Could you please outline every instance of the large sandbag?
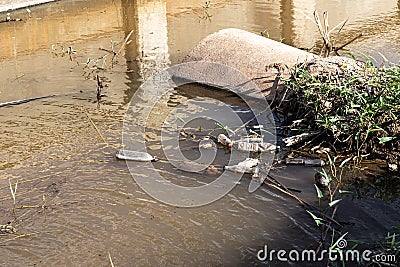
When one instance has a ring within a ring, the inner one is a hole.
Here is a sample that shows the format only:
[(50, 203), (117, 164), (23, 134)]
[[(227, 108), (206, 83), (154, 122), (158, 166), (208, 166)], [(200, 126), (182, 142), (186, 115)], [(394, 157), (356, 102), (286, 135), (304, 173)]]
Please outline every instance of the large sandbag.
[(243, 30), (231, 28), (221, 30), (206, 37), (194, 47), (184, 59), (183, 62), (198, 61), (207, 61), (214, 62), (229, 66), (237, 69), (250, 79), (252, 79), (267, 98), (271, 100), (275, 92), (276, 84), (274, 85), (278, 72), (279, 66), (292, 66), (298, 63), (312, 60), (319, 57), (307, 52)]

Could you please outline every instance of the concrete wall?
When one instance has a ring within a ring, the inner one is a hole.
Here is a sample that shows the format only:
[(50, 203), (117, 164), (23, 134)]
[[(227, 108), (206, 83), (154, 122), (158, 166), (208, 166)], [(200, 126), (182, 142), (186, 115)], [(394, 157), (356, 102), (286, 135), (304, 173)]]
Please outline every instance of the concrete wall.
[(0, 0), (0, 12), (5, 12), (5, 11), (17, 9), (22, 8), (29, 6), (40, 4), (48, 2), (56, 1), (58, 0)]

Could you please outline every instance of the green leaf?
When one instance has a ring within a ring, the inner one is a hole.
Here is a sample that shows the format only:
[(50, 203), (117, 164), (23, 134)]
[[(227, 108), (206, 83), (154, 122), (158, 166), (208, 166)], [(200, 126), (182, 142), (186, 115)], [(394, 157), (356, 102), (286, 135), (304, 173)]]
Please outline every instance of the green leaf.
[(353, 194), (353, 192), (346, 190), (340, 190), (339, 188), (339, 193), (342, 194)]
[(227, 126), (224, 126), (218, 122), (216, 122), (217, 129), (218, 128), (219, 128), (226, 131), (231, 133), (234, 134), (235, 134), (235, 131), (234, 131)]
[(250, 134), (257, 135), (258, 137), (259, 134), (253, 130), (251, 128), (249, 131)]
[(355, 60), (355, 58), (354, 54), (353, 54), (349, 52), (346, 51), (342, 53), (345, 54), (349, 56), (354, 60)]
[(396, 234), (393, 234), (392, 237), (391, 243), (391, 247), (395, 247), (396, 245)]
[(317, 172), (319, 173), (326, 179), (330, 182), (332, 181), (332, 179), (329, 174), (325, 171), (326, 170), (322, 168), (322, 171)]
[(368, 130), (367, 132), (373, 132), (380, 131), (387, 132), (385, 130), (378, 126), (375, 126), (377, 127)]
[(378, 53), (382, 58), (385, 63), (389, 62), (389, 61), (382, 53), (378, 51)]
[(314, 220), (318, 227), (319, 226), (323, 224), (323, 219), (316, 216), (312, 213), (310, 211), (306, 210), (311, 216)]
[(329, 161), (330, 165), (333, 166), (336, 160), (336, 157), (332, 157), (327, 151), (323, 151), (327, 154)]
[(273, 133), (269, 131), (262, 128), (260, 128), (260, 132), (270, 134), (268, 135), (273, 135)]
[(317, 193), (317, 195), (319, 199), (323, 198), (323, 193), (322, 192), (316, 184), (313, 185), (315, 186)]
[(382, 144), (390, 141), (396, 139), (396, 137), (381, 137), (383, 138), (378, 138), (380, 142), (378, 143)]
[(336, 200), (335, 200), (329, 203), (329, 206), (332, 207), (334, 206), (341, 201), (342, 201), (342, 199), (338, 199)]
[(178, 116), (177, 115), (177, 119), (183, 123), (185, 123), (184, 119)]
[(339, 167), (342, 168), (344, 167), (346, 163), (352, 159), (352, 157), (350, 157), (348, 158), (343, 161), (342, 162)]

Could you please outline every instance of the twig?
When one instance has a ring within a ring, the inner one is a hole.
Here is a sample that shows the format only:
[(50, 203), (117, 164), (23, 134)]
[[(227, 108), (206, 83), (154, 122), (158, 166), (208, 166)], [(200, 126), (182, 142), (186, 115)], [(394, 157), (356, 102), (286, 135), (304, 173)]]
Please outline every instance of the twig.
[(131, 30), (125, 39), (123, 43), (117, 53), (114, 53), (114, 54), (108, 66), (106, 67), (110, 67), (113, 66), (114, 59), (120, 55), (120, 54), (127, 44), (131, 43), (130, 42), (129, 38), (130, 38), (134, 31), (132, 30)]
[(99, 50), (105, 51), (114, 55), (118, 54), (115, 52), (115, 51), (103, 48), (99, 48)]
[(1, 20), (0, 23), (15, 22), (22, 21), (22, 19), (18, 18), (16, 19), (11, 19)]
[(234, 134), (235, 134), (241, 129), (247, 126), (248, 124), (256, 119), (256, 116), (254, 116), (254, 117), (243, 124), (236, 129), (234, 130)]
[(13, 101), (2, 103), (0, 103), (0, 107), (2, 107), (14, 105), (19, 105), (25, 103), (31, 102), (31, 101), (43, 99), (57, 96), (59, 95), (49, 95), (47, 96), (43, 96), (31, 98), (19, 100)]
[(349, 41), (342, 45), (338, 47), (336, 47), (332, 50), (335, 52), (336, 52), (343, 49), (346, 46), (350, 44), (359, 38), (362, 37), (363, 34), (361, 33)]
[[(281, 106), (282, 105), (283, 101), (285, 101), (286, 96), (289, 89), (290, 88), (286, 87), (284, 94), (279, 104), (276, 109), (279, 109)], [(275, 110), (275, 107), (274, 108)]]
[(18, 209), (31, 209), (42, 208), (42, 205), (37, 205), (31, 206), (27, 205), (23, 205), (15, 208)]
[(265, 110), (261, 111), (257, 114), (259, 115), (252, 116), (254, 117), (252, 118), (251, 119), (247, 121), (232, 132), (235, 134), (241, 129), (247, 126), (248, 126), (249, 123), (253, 121), (258, 117), (256, 116), (259, 116), (265, 112), (267, 111)]
[(312, 142), (323, 134), (326, 133), (326, 130), (322, 130), (324, 131), (321, 131), (315, 135), (312, 139), (306, 142), (300, 147), (299, 146), (298, 150), (303, 148), (312, 143)]
[(20, 235), (19, 235), (15, 237), (1, 241), (0, 244), (3, 244), (10, 241), (25, 237), (28, 237), (35, 234), (22, 234)]
[[(301, 198), (290, 192), (288, 188), (278, 181), (268, 174), (267, 177), (264, 182), (269, 182), (271, 183), (265, 183), (270, 186), (282, 192), (295, 199), (304, 207), (307, 207), (305, 206), (312, 208), (316, 211), (325, 219), (327, 219), (332, 222), (341, 227), (342, 227), (342, 225), (330, 216), (327, 215), (322, 212), (317, 208), (303, 200)], [(279, 186), (275, 185), (275, 184), (270, 182), (270, 178), (271, 179), (273, 179), (273, 181), (279, 184)]]
[(95, 129), (100, 137), (103, 141), (104, 143), (108, 145), (108, 143), (103, 136), (99, 130), (96, 125), (93, 121), (89, 115), (83, 107), (81, 107), (81, 109), (85, 114), (87, 117), (89, 121)]
[(104, 86), (103, 85), (101, 80), (100, 79), (99, 75), (96, 75), (97, 87), (97, 100), (100, 100), (102, 96), (101, 92)]
[(270, 184), (266, 183), (270, 186), (280, 191), (285, 194), (286, 194), (295, 199), (303, 206), (306, 206), (306, 203), (301, 199), (295, 195), (288, 191), (283, 189), (280, 187), (276, 185), (271, 183)]
[(25, 76), (24, 72), (23, 74), (18, 75), (15, 77), (15, 81)]

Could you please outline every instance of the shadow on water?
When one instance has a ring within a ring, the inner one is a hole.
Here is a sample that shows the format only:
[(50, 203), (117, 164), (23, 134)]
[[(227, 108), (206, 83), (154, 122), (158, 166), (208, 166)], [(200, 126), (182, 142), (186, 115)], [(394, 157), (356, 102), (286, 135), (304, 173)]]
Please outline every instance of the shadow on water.
[[(1, 236), (0, 244), (5, 251), (0, 260), (2, 266), (40, 265), (108, 265), (108, 250), (117, 266), (192, 265), (198, 266), (223, 264), (229, 266), (264, 265), (257, 260), (256, 254), (265, 244), (272, 249), (304, 249), (315, 248), (320, 237), (320, 232), (312, 219), (294, 200), (265, 185), (252, 194), (247, 191), (251, 177), (246, 175), (228, 195), (216, 202), (199, 208), (186, 209), (167, 206), (151, 198), (135, 183), (124, 162), (115, 159), (115, 152), (121, 145), (121, 133), (123, 118), (129, 102), (139, 86), (155, 71), (179, 62), (196, 43), (209, 34), (223, 28), (236, 27), (259, 33), (266, 29), (272, 38), (299, 47), (312, 47), (318, 40), (317, 28), (300, 12), (329, 9), (333, 26), (350, 15), (351, 21), (339, 41), (343, 41), (362, 29), (366, 36), (349, 47), (357, 51), (381, 52), (393, 60), (398, 60), (399, 1), (364, 0), (365, 5), (358, 5), (350, 1), (342, 1), (342, 5), (334, 6), (326, 1), (220, 1), (210, 8), (211, 21), (201, 20), (202, 7), (188, 0), (170, 1), (127, 1), (94, 1), (66, 0), (31, 8), (30, 18), (25, 10), (11, 12), (14, 17), (22, 17), (22, 22), (0, 23), (0, 102), (59, 93), (68, 93), (63, 96), (0, 109), (0, 193), (1, 225), (10, 221), (19, 230), (15, 236)], [(372, 240), (393, 231), (392, 226), (400, 222), (398, 195), (386, 196), (368, 189), (361, 189), (360, 194), (345, 197), (337, 212), (338, 219), (345, 222), (344, 231), (353, 239)], [(133, 29), (132, 42), (128, 45), (112, 70), (99, 72), (108, 82), (99, 106), (96, 99), (96, 81), (83, 78), (83, 66), (88, 58), (95, 59), (105, 55), (99, 48), (110, 48), (110, 41), (121, 42)], [(192, 85), (175, 90), (159, 111), (161, 115), (153, 114), (154, 121), (167, 114), (175, 105), (200, 96), (207, 96), (224, 101), (238, 110), (246, 110), (246, 106), (232, 94)], [(302, 198), (318, 206), (313, 180), (316, 169), (312, 167), (281, 166), (272, 172), (287, 186), (300, 189)], [(172, 178), (181, 177), (194, 184), (201, 184), (214, 177), (181, 172), (169, 164), (159, 162), (154, 165), (165, 175)], [(54, 44), (76, 49), (77, 64), (64, 57), (52, 55), (50, 47)], [(160, 127), (146, 134), (149, 153), (161, 153), (157, 140)], [(17, 222), (13, 219), (9, 180), (14, 184), (18, 181), (17, 200)], [(183, 144), (187, 156), (195, 158), (198, 154), (197, 143), (189, 141)], [(139, 162), (133, 175), (148, 176), (152, 173)], [(217, 160), (222, 165), (229, 156), (229, 151), (220, 149)], [(94, 123), (107, 144), (100, 137), (93, 125)]]

